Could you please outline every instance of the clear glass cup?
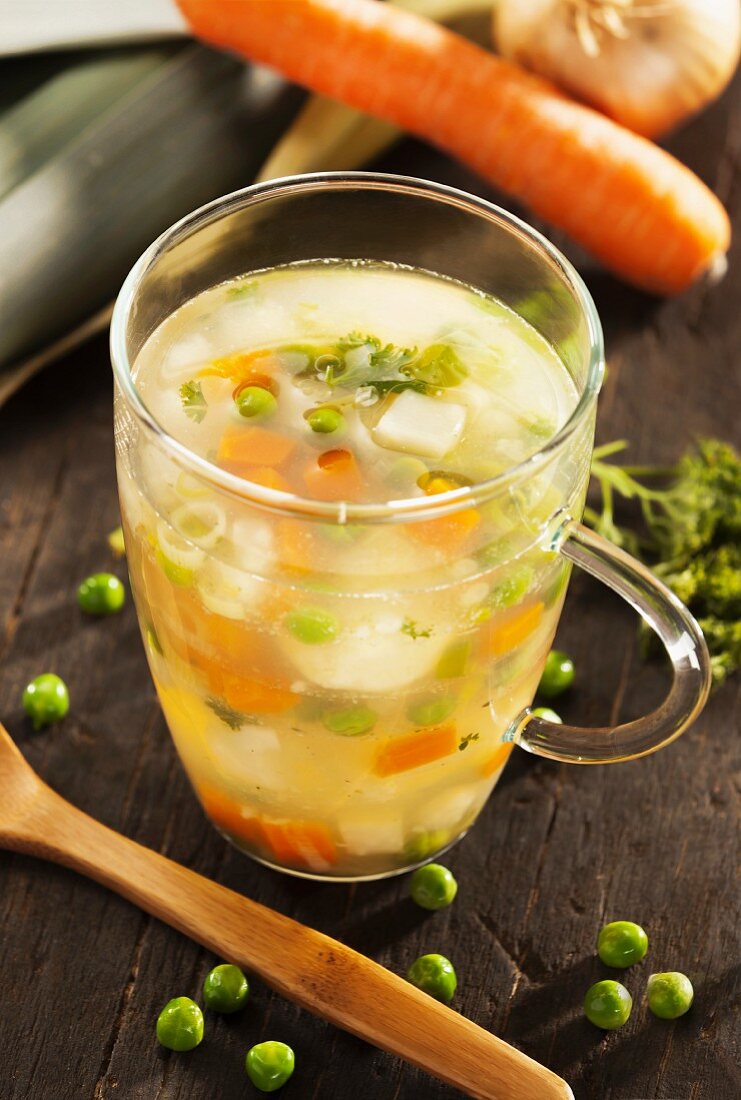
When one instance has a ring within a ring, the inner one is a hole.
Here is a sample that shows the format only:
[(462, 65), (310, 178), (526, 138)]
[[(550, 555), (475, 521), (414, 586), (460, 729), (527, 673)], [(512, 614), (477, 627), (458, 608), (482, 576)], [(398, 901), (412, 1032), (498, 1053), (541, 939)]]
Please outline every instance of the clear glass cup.
[[(116, 304), (111, 331), (118, 475), (129, 571), (147, 654), (165, 717), (197, 795), (214, 825), (245, 852), (273, 867), (306, 877), (351, 880), (397, 874), (434, 857), (464, 835), (481, 810), (515, 745), (558, 760), (599, 764), (646, 755), (674, 739), (700, 713), (709, 689), (709, 660), (702, 634), (686, 608), (641, 564), (579, 524), (589, 478), (596, 400), (604, 372), (602, 336), (594, 305), (576, 270), (544, 238), (512, 215), (479, 198), (433, 183), (366, 172), (295, 177), (248, 188), (203, 207), (164, 233), (132, 268)], [(244, 481), (192, 453), (165, 432), (143, 403), (130, 371), (146, 339), (176, 308), (205, 289), (254, 270), (325, 258), (389, 261), (447, 276), (494, 295), (527, 319), (558, 351), (577, 385), (579, 403), (561, 431), (529, 459), (486, 482), (422, 498), (375, 504), (314, 501)], [(656, 631), (668, 651), (675, 675), (668, 697), (654, 713), (616, 728), (592, 729), (555, 725), (529, 710), (553, 638), (573, 562), (621, 594)], [(465, 522), (473, 508), (496, 519), (497, 540), (472, 532), (461, 552), (452, 552), (426, 572), (404, 561), (403, 539)], [(224, 503), (231, 537), (206, 546), (177, 527), (182, 502), (212, 499)], [(288, 640), (284, 623), (292, 610), (319, 605), (343, 629), (319, 646)], [(195, 580), (219, 560), (231, 570), (243, 609), (221, 608)]]

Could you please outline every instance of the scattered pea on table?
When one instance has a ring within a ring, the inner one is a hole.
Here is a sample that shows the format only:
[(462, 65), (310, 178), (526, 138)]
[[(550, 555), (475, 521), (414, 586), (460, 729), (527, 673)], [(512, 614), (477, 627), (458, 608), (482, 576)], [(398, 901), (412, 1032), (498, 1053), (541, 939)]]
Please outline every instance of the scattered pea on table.
[(624, 1025), (630, 1016), (632, 1008), (632, 997), (626, 988), (621, 984), (613, 980), (603, 980), (592, 985), (585, 996), (583, 1007), (585, 1014), (591, 1023), (604, 1030), (614, 1030)]
[(691, 981), (681, 972), (654, 973), (648, 978), (647, 995), (649, 1008), (653, 1014), (659, 1018), (673, 1020), (685, 1014), (691, 1006), (694, 998), (694, 991)]
[(629, 921), (617, 921), (606, 924), (599, 933), (597, 947), (599, 957), (605, 965), (617, 968), (627, 968), (640, 961), (644, 958), (648, 949), (648, 938), (646, 933), (639, 925)]
[(575, 675), (575, 667), (573, 661), (566, 653), (553, 649), (548, 655), (538, 687), (538, 694), (546, 698), (554, 698), (562, 694), (572, 685)]
[(45, 673), (38, 676), (27, 685), (23, 694), (23, 706), (26, 713), (31, 719), (35, 730), (39, 730), (48, 725), (63, 719), (69, 710), (69, 693), (66, 685), (60, 677), (52, 673)]
[(88, 577), (79, 586), (77, 592), (78, 603), (82, 611), (91, 615), (106, 615), (118, 612), (123, 606), (125, 602), (125, 588), (121, 580), (113, 574), (107, 573), (98, 573)]
[(556, 724), (562, 724), (562, 720), (558, 713), (547, 707), (537, 707), (532, 710), (533, 715), (539, 717)]
[(281, 1088), (293, 1074), (295, 1066), (295, 1056), (291, 1047), (284, 1043), (276, 1041), (266, 1041), (253, 1046), (247, 1053), (245, 1062), (246, 1072), (254, 1086), (262, 1092), (274, 1092)]
[(458, 886), (455, 878), (450, 870), (441, 864), (431, 863), (417, 869), (413, 874), (410, 883), (410, 894), (413, 901), (422, 908), (433, 911), (447, 907), (452, 903), (457, 893)]
[(249, 985), (246, 977), (240, 968), (231, 964), (221, 964), (211, 970), (204, 981), (203, 992), (204, 1002), (209, 1009), (224, 1014), (230, 1014), (236, 1012), (244, 1006), (249, 996)]
[(448, 959), (439, 954), (428, 954), (418, 958), (409, 968), (406, 976), (408, 981), (427, 994), (447, 1005), (451, 1003), (457, 987), (457, 977), (453, 966)]
[(204, 1030), (203, 1014), (199, 1006), (190, 997), (178, 997), (169, 1001), (159, 1014), (156, 1028), (157, 1038), (161, 1045), (173, 1051), (182, 1052), (190, 1051), (200, 1044), (203, 1038)]

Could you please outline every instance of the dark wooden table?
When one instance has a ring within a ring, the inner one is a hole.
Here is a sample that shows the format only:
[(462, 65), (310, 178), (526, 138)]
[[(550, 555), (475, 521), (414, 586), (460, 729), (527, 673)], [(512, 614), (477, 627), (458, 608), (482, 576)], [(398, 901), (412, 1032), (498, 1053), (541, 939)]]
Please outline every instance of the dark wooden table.
[[(738, 957), (738, 897), (734, 883), (738, 815), (733, 682), (716, 694), (691, 732), (659, 755), (618, 767), (570, 768), (516, 753), (475, 830), (446, 858), (461, 886), (452, 908), (429, 916), (408, 901), (406, 879), (355, 886), (310, 884), (267, 871), (232, 850), (205, 821), (178, 762), (153, 693), (130, 602), (122, 615), (102, 622), (82, 619), (73, 594), (82, 576), (112, 566), (104, 536), (118, 522), (111, 429), (111, 381), (105, 340), (101, 338), (35, 380), (0, 413), (0, 714), (33, 766), (57, 791), (94, 816), (146, 845), (352, 945), (400, 972), (420, 953), (440, 950), (453, 959), (460, 977), (456, 1008), (568, 1078), (578, 1100), (734, 1100), (741, 1092), (732, 1004)], [(204, 975), (218, 959), (96, 885), (51, 865), (3, 853), (0, 857), (0, 1097), (4, 1100), (176, 1100), (228, 1100), (253, 1094), (243, 1072), (244, 1051), (262, 1038), (280, 1038), (295, 1047), (299, 1064), (285, 1100), (447, 1100), (457, 1093), (304, 1013), (257, 984), (249, 1008), (236, 1019), (209, 1019), (207, 1039), (193, 1055), (171, 1055), (156, 1045), (153, 1026), (159, 1009), (172, 995), (198, 995)], [(741, 119), (738, 81), (734, 92), (672, 140), (671, 147), (714, 187), (735, 217), (738, 235), (727, 280), (717, 288), (700, 287), (678, 301), (659, 303), (630, 290), (578, 258), (606, 326), (610, 374), (600, 405), (599, 439), (630, 438), (632, 461), (666, 462), (676, 458), (695, 432), (733, 439), (739, 420), (738, 357), (741, 350)], [(589, 724), (621, 721), (644, 712), (667, 686), (664, 667), (639, 661), (633, 616), (605, 590), (580, 577), (571, 588), (558, 640), (577, 662), (577, 686), (559, 707), (565, 717)], [(595, 956), (595, 936), (606, 919), (637, 919), (650, 933), (650, 957), (626, 975), (635, 1006), (629, 1025), (605, 1035), (583, 1019), (581, 1001), (588, 986), (606, 973)], [(68, 719), (46, 732), (33, 733), (19, 705), (24, 683), (43, 670), (55, 670), (68, 681), (73, 702)], [(697, 990), (693, 1010), (674, 1024), (652, 1019), (643, 1000), (648, 972), (676, 968), (688, 972)], [(410, 141), (383, 162), (383, 168), (442, 179), (490, 195), (485, 186), (442, 158)]]

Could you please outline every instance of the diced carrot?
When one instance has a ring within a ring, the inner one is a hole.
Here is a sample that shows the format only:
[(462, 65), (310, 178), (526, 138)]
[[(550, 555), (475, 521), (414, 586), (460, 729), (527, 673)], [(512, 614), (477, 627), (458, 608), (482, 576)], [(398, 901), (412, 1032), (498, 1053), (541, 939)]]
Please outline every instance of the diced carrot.
[(362, 492), (364, 484), (355, 456), (350, 451), (343, 449), (336, 449), (321, 453), (304, 472), (304, 480), (309, 494), (314, 498), (320, 500), (357, 500)]
[(294, 488), (285, 477), (275, 470), (266, 466), (264, 467), (257, 467), (240, 469), (240, 476), (247, 480), (274, 490), (289, 493), (294, 492)]
[(286, 829), (289, 836), (301, 853), (305, 862), (317, 869), (320, 860), (331, 866), (337, 860), (337, 852), (335, 843), (327, 826), (321, 823), (309, 822), (296, 822), (287, 824)]
[(213, 376), (231, 379), (235, 384), (245, 384), (249, 382), (260, 385), (260, 378), (272, 382), (272, 372), (276, 370), (278, 365), (276, 357), (269, 348), (248, 353), (239, 353), (215, 360), (209, 366), (202, 369), (199, 373), (200, 377)]
[(254, 816), (247, 816), (243, 807), (237, 802), (210, 785), (202, 784), (197, 787), (199, 797), (206, 814), (223, 831), (251, 845), (265, 848), (265, 836), (259, 819)]
[(220, 441), (217, 456), (218, 464), (244, 477), (244, 470), (256, 467), (269, 467), (274, 470), (286, 464), (294, 454), (297, 446), (296, 441), (285, 435), (256, 426), (226, 430)]
[(442, 550), (447, 554), (452, 554), (460, 550), (481, 521), (481, 516), (475, 509), (471, 508), (436, 519), (412, 523), (406, 527), (409, 535), (426, 544)]
[(456, 724), (451, 723), (433, 728), (389, 739), (377, 751), (373, 767), (374, 774), (383, 778), (427, 764), (451, 754), (456, 750), (458, 743)]
[[(410, 536), (428, 545), (439, 548), (449, 554), (458, 552), (481, 521), (481, 516), (475, 508), (469, 508), (437, 519), (408, 524), (407, 530)], [(434, 476), (424, 486), (426, 495), (433, 496), (460, 488), (459, 484), (448, 478), (441, 476)]]
[(543, 615), (544, 605), (541, 601), (523, 608), (519, 608), (504, 616), (491, 620), (488, 649), (490, 656), (502, 656), (515, 648), (527, 638), (539, 625)]
[(278, 523), (276, 529), (278, 548), (278, 556), (281, 567), (299, 573), (306, 573), (310, 571), (314, 547), (314, 536), (312, 531), (306, 523), (299, 520), (285, 519)]
[(299, 698), (281, 683), (258, 679), (249, 674), (241, 676), (237, 674), (225, 672), (218, 677), (218, 686), (214, 684), (214, 690), (225, 699), (229, 706), (238, 711), (249, 714), (276, 714), (284, 712), (296, 704)]
[(480, 772), (483, 777), (488, 778), (501, 768), (507, 760), (514, 746), (508, 743), (503, 743), (497, 749), (483, 764), (480, 769)]
[(263, 820), (262, 826), (267, 844), (277, 862), (306, 867), (315, 870), (326, 869), (336, 861), (337, 855), (335, 846), (328, 828), (320, 823), (296, 821), (274, 822)]
[(208, 817), (223, 831), (253, 847), (257, 847), (264, 855), (280, 863), (306, 868), (316, 871), (326, 870), (336, 862), (337, 850), (329, 828), (321, 822), (303, 821), (273, 821), (250, 814), (241, 804), (208, 784), (203, 784), (198, 787), (199, 798)]

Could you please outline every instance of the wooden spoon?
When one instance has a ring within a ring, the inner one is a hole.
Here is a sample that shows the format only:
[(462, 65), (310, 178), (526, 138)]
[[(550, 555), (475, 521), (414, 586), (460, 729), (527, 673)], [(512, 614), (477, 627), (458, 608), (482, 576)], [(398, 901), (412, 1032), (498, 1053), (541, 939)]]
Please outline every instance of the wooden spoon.
[(319, 1016), (481, 1100), (573, 1100), (573, 1093), (565, 1081), (527, 1056), (352, 949), (209, 880), (107, 828), (68, 803), (48, 787), (29, 766), (0, 723), (0, 847), (47, 859), (71, 868), (105, 885), (228, 961), (244, 966), (286, 997)]

